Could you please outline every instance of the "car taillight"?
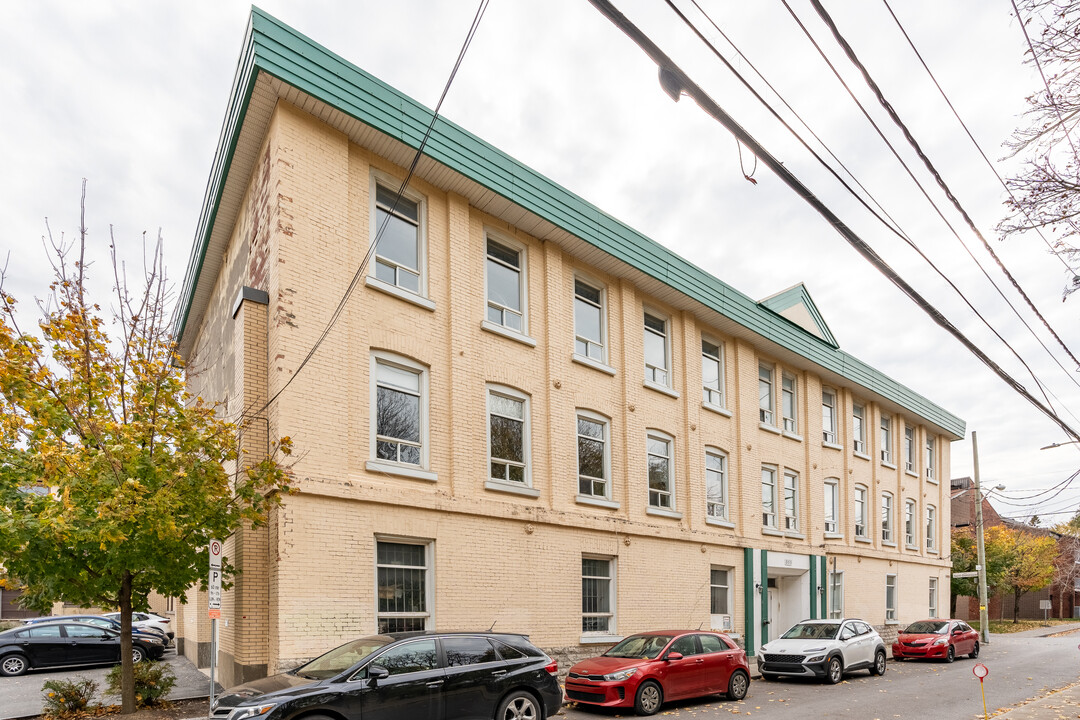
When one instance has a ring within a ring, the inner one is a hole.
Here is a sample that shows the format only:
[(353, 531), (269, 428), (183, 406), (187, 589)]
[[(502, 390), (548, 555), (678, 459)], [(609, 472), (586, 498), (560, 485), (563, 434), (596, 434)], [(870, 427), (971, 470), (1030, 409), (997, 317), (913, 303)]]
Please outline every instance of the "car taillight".
[(544, 670), (550, 674), (550, 675), (555, 676), (558, 674), (558, 664), (557, 660), (551, 660), (551, 662), (544, 667)]

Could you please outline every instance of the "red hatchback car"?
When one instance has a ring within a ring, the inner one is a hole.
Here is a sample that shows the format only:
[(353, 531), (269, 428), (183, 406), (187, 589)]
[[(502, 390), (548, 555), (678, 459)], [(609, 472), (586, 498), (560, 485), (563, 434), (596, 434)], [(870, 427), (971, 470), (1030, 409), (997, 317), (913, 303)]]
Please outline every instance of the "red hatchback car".
[(977, 658), (980, 650), (978, 639), (978, 633), (961, 620), (947, 620), (931, 619), (916, 622), (911, 624), (901, 632), (892, 647), (893, 657), (897, 660), (924, 658), (942, 659), (950, 663), (959, 655), (967, 655), (972, 658)]
[(731, 699), (742, 700), (746, 695), (750, 681), (749, 668), (745, 652), (724, 634), (700, 631), (655, 631), (628, 636), (601, 656), (578, 662), (570, 670), (565, 686), (567, 699), (584, 704), (607, 707), (633, 707), (639, 715), (651, 715), (657, 712), (665, 701), (724, 693)]

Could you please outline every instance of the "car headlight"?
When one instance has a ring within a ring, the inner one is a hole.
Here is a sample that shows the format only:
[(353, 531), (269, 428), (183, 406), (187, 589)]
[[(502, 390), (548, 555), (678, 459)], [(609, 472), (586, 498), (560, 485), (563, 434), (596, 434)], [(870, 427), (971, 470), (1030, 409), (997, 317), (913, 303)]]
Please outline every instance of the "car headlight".
[(248, 718), (252, 718), (263, 715), (270, 712), (276, 705), (276, 703), (267, 703), (254, 706), (238, 707), (230, 713), (227, 720), (245, 720)]
[(932, 644), (935, 646), (940, 646), (944, 645), (948, 643), (948, 638), (942, 638), (937, 640)]
[(818, 655), (808, 659), (803, 662), (806, 663), (815, 663), (820, 662), (824, 660), (824, 655)]
[(603, 675), (603, 679), (607, 681), (623, 681), (633, 676), (637, 672), (637, 668), (630, 668), (632, 669), (623, 670), (608, 674)]

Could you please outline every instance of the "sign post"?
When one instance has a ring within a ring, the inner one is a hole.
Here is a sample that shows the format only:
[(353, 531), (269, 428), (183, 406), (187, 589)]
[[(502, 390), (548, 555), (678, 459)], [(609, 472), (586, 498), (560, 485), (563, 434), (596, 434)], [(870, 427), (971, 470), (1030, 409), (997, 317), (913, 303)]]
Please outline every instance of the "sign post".
[(208, 546), (209, 556), (208, 609), (211, 626), (210, 679), (209, 700), (211, 715), (215, 697), (216, 679), (217, 633), (217, 622), (220, 617), (221, 595), (222, 542), (216, 539), (211, 539)]
[(980, 688), (982, 696), (982, 700), (984, 707), (984, 717), (988, 719), (988, 715), (985, 698), (984, 684), (983, 681), (988, 676), (989, 672), (988, 668), (983, 663), (977, 663), (973, 668), (973, 674), (980, 680)]

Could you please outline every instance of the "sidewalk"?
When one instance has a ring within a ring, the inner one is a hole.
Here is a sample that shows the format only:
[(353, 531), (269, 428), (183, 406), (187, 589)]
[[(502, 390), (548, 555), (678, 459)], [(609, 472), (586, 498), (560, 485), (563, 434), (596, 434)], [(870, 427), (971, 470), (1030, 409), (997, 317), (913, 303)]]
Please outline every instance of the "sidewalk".
[(1033, 700), (1022, 706), (1004, 713), (992, 716), (997, 720), (1059, 720), (1063, 718), (1073, 718), (1080, 717), (1080, 683), (1077, 683), (1039, 699)]

